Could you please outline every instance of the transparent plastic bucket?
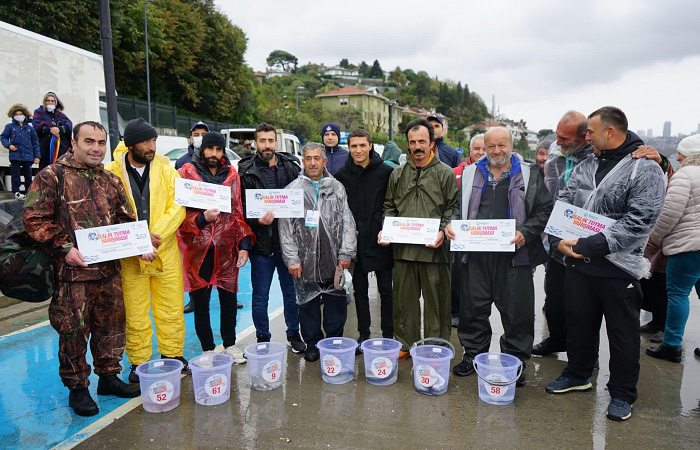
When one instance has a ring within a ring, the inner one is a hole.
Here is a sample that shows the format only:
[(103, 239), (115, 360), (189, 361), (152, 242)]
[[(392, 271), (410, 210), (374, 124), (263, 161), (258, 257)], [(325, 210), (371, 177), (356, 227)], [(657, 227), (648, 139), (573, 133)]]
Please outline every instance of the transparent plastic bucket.
[(496, 405), (503, 405), (510, 404), (514, 399), (516, 388), (515, 383), (522, 373), (522, 362), (516, 357), (502, 353), (483, 353), (476, 356), (473, 362), (475, 370), (479, 378), (478, 387), (479, 398), (486, 403)]
[(333, 337), (320, 340), (317, 344), (320, 354), (320, 360), (322, 372), (322, 379), (329, 384), (342, 384), (347, 383), (353, 380), (354, 376), (355, 351), (358, 345), (356, 341), (352, 339), (343, 337)]
[(265, 342), (248, 345), (243, 352), (247, 358), (247, 364), (251, 382), (251, 387), (256, 390), (267, 391), (276, 389), (282, 386), (284, 381), (284, 370), (286, 365), (287, 345), (275, 342)]
[[(441, 338), (426, 338), (415, 343), (409, 350), (413, 361), (413, 366), (414, 386), (416, 391), (422, 394), (431, 395), (439, 395), (443, 394), (447, 391), (450, 372), (450, 363), (455, 354), (455, 350), (451, 343)], [(447, 345), (449, 348), (439, 345), (418, 345), (428, 341), (441, 343)]]
[(183, 363), (178, 360), (172, 359), (162, 359), (149, 361), (138, 366), (135, 371), (139, 378), (143, 406), (146, 411), (156, 413), (168, 411), (178, 407), (180, 400), (180, 391), (181, 371), (183, 367)]
[(397, 340), (385, 338), (367, 339), (360, 346), (364, 355), (365, 377), (370, 384), (381, 386), (385, 386), (393, 384), (397, 381), (398, 373), (398, 357), (401, 347), (401, 343)]
[(230, 396), (231, 374), (231, 367), (233, 363), (233, 357), (224, 353), (219, 354), (207, 353), (190, 360), (189, 365), (192, 373), (195, 401), (202, 405), (218, 405), (228, 400)]

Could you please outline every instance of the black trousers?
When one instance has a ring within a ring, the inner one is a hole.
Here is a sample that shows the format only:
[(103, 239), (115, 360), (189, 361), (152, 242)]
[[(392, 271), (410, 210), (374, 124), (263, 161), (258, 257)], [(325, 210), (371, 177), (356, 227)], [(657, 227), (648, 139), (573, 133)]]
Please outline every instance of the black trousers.
[[(309, 302), (299, 306), (299, 318), (301, 335), (308, 347), (315, 347), (318, 341), (324, 338), (324, 330), (325, 332), (325, 337), (339, 337), (343, 336), (344, 327), (347, 317), (347, 295), (343, 293), (341, 295), (324, 293), (317, 296)], [(321, 309), (321, 300), (323, 300), (323, 312)]]
[(455, 259), (458, 259), (451, 264), (451, 311), (452, 317), (458, 317), (460, 309), (460, 291), (461, 287), (460, 278), (461, 264), (459, 261), (459, 257), (461, 257), (461, 253), (457, 253)]
[[(352, 279), (353, 283), (355, 304), (358, 324), (358, 331), (361, 336), (370, 336), (371, 319), (369, 300), (369, 290), (368, 273), (359, 261), (355, 266)], [(383, 338), (393, 338), (393, 308), (392, 269), (375, 271), (380, 299), (380, 321)]]
[(559, 348), (566, 349), (566, 303), (565, 299), (566, 289), (565, 279), (566, 271), (566, 267), (562, 264), (550, 258), (545, 275), (544, 287), (546, 296), (544, 308), (549, 334), (548, 339)]
[[(200, 342), (203, 351), (215, 350), (215, 345), (210, 320), (210, 299), (212, 287), (208, 287), (190, 292), (190, 297), (194, 304), (194, 312), (195, 330)], [(220, 302), (220, 331), (222, 338), (224, 347), (229, 347), (236, 344), (236, 334), (235, 330), (237, 315), (237, 294), (225, 290), (217, 287), (218, 294)], [(214, 257), (213, 248), (210, 248), (205, 257), (199, 272), (200, 277), (205, 280), (210, 280), (213, 271)]]
[(479, 353), (488, 352), (491, 343), (492, 331), (489, 320), (493, 303), (501, 314), (504, 332), (500, 339), (501, 352), (510, 354), (522, 360), (530, 359), (534, 335), (534, 285), (530, 266), (512, 266), (512, 253), (493, 253), (471, 252), (467, 264), (462, 264), (461, 277), (462, 287), (460, 316), (458, 330), (459, 339), (464, 348), (463, 360), (470, 361)]
[(606, 326), (610, 349), (610, 378), (607, 386), (611, 396), (632, 403), (637, 399), (637, 385), (640, 367), (640, 340), (639, 319), (642, 297), (640, 285), (637, 280), (598, 277), (586, 275), (574, 269), (566, 268), (567, 297), (566, 302), (568, 364), (562, 375), (569, 377), (587, 379), (592, 376), (595, 363), (598, 358), (599, 336), (602, 318), (605, 317)]
[(651, 323), (663, 332), (665, 327), (668, 302), (668, 296), (666, 288), (666, 273), (652, 272), (650, 279), (641, 279), (640, 284), (643, 295), (643, 308), (653, 314)]

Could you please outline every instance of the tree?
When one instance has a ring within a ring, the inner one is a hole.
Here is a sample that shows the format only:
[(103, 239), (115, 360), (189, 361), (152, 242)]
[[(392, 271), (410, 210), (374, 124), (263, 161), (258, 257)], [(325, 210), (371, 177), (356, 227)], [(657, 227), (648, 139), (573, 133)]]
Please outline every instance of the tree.
[(382, 79), (384, 73), (378, 61), (379, 60), (375, 60), (371, 68), (368, 73), (368, 77), (371, 78), (375, 78)]
[(527, 152), (529, 149), (529, 145), (525, 133), (521, 133), (519, 141), (518, 141), (516, 150), (520, 151), (521, 152)]
[(358, 69), (359, 75), (362, 77), (367, 77), (369, 72), (370, 68), (365, 61), (362, 61), (359, 66)]
[(348, 69), (350, 65), (350, 64), (347, 58), (344, 58), (340, 61), (339, 66), (339, 67)]
[(277, 67), (286, 72), (292, 72), (292, 73), (296, 70), (298, 63), (298, 58), (293, 55), (292, 54), (282, 50), (273, 50), (270, 54), (266, 60), (268, 66), (273, 67)]
[(554, 131), (550, 129), (540, 129), (538, 133), (538, 139), (541, 140), (545, 139), (548, 135), (553, 134), (554, 134)]
[(389, 78), (389, 80), (394, 82), (398, 85), (396, 86), (402, 87), (406, 86), (406, 85), (408, 81), (406, 77), (399, 66), (398, 66), (390, 73)]

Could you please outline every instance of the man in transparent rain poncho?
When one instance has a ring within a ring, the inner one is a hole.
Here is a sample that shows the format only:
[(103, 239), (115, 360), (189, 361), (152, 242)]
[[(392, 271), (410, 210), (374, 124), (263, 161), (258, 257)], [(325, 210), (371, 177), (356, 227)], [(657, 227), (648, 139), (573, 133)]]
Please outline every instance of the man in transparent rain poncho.
[(647, 159), (634, 159), (631, 154), (644, 144), (638, 136), (627, 130), (628, 124), (625, 114), (616, 107), (603, 107), (588, 116), (587, 137), (595, 152), (575, 167), (565, 189), (560, 195), (559, 200), (604, 216), (617, 222), (601, 232), (576, 240), (562, 240), (551, 235), (549, 242), (563, 254), (566, 267), (566, 310), (568, 363), (561, 376), (546, 386), (546, 391), (553, 394), (589, 390), (592, 386), (590, 380), (598, 355), (598, 339), (602, 318), (605, 317), (610, 349), (610, 377), (607, 385), (611, 398), (607, 413), (609, 420), (625, 420), (631, 416), (632, 405), (637, 398), (637, 382), (639, 377), (640, 339), (639, 318), (642, 296), (639, 279), (648, 276), (650, 264), (643, 256), (644, 247), (663, 205), (665, 193), (664, 173), (658, 163)]
[[(305, 217), (293, 219), (279, 219), (279, 231), (283, 259), (295, 281), (301, 333), (307, 347), (304, 358), (310, 362), (317, 361), (320, 356), (316, 343), (325, 337), (342, 336), (347, 314), (347, 298), (343, 287), (338, 285), (338, 275), (348, 268), (356, 253), (356, 228), (343, 185), (329, 174), (325, 167), (327, 160), (324, 147), (317, 143), (307, 143), (303, 148), (303, 170), (297, 179), (288, 185), (286, 189), (303, 189)], [(323, 300), (323, 321), (321, 309)]]

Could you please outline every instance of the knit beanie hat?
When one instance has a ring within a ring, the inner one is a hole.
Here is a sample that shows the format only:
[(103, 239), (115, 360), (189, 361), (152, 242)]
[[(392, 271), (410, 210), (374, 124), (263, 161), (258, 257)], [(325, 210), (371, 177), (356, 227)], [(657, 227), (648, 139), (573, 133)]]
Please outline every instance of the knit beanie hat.
[(142, 118), (137, 118), (129, 121), (126, 125), (124, 131), (124, 142), (125, 146), (129, 147), (153, 138), (157, 138), (158, 134), (155, 128), (150, 125), (147, 121)]
[(329, 131), (331, 131), (335, 132), (338, 137), (339, 140), (341, 136), (340, 133), (340, 128), (338, 124), (332, 123), (327, 123), (322, 127), (321, 134), (321, 139), (323, 139), (324, 134)]
[(226, 148), (226, 142), (224, 136), (220, 133), (215, 131), (211, 131), (204, 134), (201, 145), (200, 144), (200, 149), (203, 150), (208, 147), (220, 146), (221, 147)]
[(678, 145), (677, 152), (687, 157), (696, 154), (700, 154), (700, 134), (696, 134), (687, 137), (681, 140)]

